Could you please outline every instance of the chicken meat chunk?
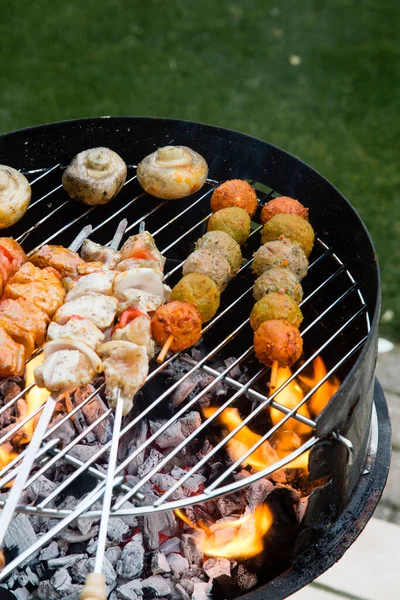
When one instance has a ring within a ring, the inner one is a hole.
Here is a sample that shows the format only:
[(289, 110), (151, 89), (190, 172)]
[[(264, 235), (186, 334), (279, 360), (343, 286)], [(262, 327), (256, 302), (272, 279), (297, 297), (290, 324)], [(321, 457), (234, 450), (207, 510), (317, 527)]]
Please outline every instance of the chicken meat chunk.
[(164, 301), (164, 289), (161, 276), (157, 271), (147, 268), (138, 268), (118, 273), (115, 278), (114, 283), (114, 293), (117, 297), (118, 292), (128, 289), (134, 289), (143, 291), (161, 297)]
[(101, 344), (104, 342), (105, 337), (103, 332), (90, 320), (74, 315), (69, 319), (65, 325), (60, 325), (53, 321), (48, 327), (47, 336), (48, 341), (53, 341), (61, 339), (69, 339), (84, 343), (90, 348), (94, 350)]
[(106, 266), (110, 269), (114, 269), (121, 259), (121, 253), (118, 251), (110, 247), (100, 245), (94, 242), (89, 240), (84, 240), (81, 251), (81, 257), (87, 262), (92, 262), (94, 261), (99, 262)]
[(103, 271), (94, 272), (77, 278), (74, 282), (66, 297), (66, 303), (81, 296), (87, 295), (87, 293), (95, 293), (109, 296), (112, 294), (113, 284), (115, 277), (115, 272), (108, 270), (101, 270)]
[(105, 296), (101, 294), (93, 293), (87, 294), (74, 299), (66, 303), (58, 309), (54, 316), (53, 320), (60, 325), (64, 325), (74, 315), (80, 316), (89, 320), (100, 329), (103, 330), (108, 327), (113, 323), (116, 313), (118, 304), (118, 300), (111, 296)]
[(125, 327), (121, 327), (115, 328), (112, 338), (114, 340), (123, 340), (131, 342), (139, 346), (143, 346), (146, 350), (148, 357), (153, 359), (154, 353), (155, 345), (151, 335), (151, 320), (146, 316), (138, 316), (127, 324)]
[(130, 307), (134, 307), (145, 313), (152, 313), (163, 304), (163, 298), (160, 296), (152, 294), (135, 289), (125, 289), (115, 293), (119, 301), (117, 312), (120, 314)]

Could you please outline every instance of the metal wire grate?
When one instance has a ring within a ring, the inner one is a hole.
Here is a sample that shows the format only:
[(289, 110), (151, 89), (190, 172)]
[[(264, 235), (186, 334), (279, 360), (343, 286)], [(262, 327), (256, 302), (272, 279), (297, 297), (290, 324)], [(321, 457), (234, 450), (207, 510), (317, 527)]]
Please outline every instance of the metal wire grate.
[[(314, 435), (288, 456), (242, 480), (232, 482), (230, 476), (241, 463), (290, 419), (294, 419), (316, 430), (316, 421), (296, 413), (329, 377), (339, 372), (358, 353), (368, 336), (370, 323), (363, 296), (352, 276), (335, 252), (318, 238), (306, 282), (307, 292), (301, 307), (316, 306), (318, 311), (309, 311), (301, 332), (307, 348), (309, 339), (320, 339), (319, 344), (286, 383), (269, 396), (263, 393), (260, 383), (269, 371), (253, 359), (248, 315), (252, 288), (251, 263), (252, 245), (258, 248), (259, 240), (257, 234), (261, 226), (254, 226), (248, 244), (247, 261), (224, 293), (220, 311), (203, 329), (202, 357), (196, 361), (192, 356), (175, 354), (149, 372), (146, 386), (177, 360), (187, 365), (187, 371), (158, 395), (123, 427), (120, 438), (132, 432), (134, 427), (157, 407), (166, 403), (175, 390), (194, 373), (201, 371), (212, 378), (209, 384), (174, 413), (162, 427), (118, 464), (114, 485), (116, 498), (112, 508), (112, 516), (137, 515), (185, 507), (234, 491), (283, 467), (314, 445), (319, 439)], [(34, 199), (29, 208), (29, 219), (35, 223), (22, 232), (23, 222), (15, 237), (32, 251), (46, 242), (68, 243), (82, 226), (90, 222), (93, 226), (92, 240), (105, 244), (109, 228), (115, 228), (122, 216), (128, 219), (127, 235), (135, 233), (141, 220), (145, 220), (163, 254), (167, 257), (166, 281), (175, 279), (189, 250), (200, 235), (209, 215), (209, 197), (218, 182), (209, 180), (197, 195), (179, 203), (161, 202), (145, 194), (136, 182), (135, 166), (129, 166), (127, 180), (120, 196), (105, 208), (86, 207), (68, 199), (59, 183), (62, 167), (58, 164), (49, 168), (29, 172)], [(19, 505), (18, 510), (25, 513), (59, 519), (58, 523), (38, 540), (39, 548), (79, 515), (88, 518), (100, 517), (101, 511), (91, 508), (104, 492), (105, 474), (98, 461), (110, 450), (111, 442), (104, 445), (88, 460), (83, 462), (71, 454), (71, 450), (102, 422), (111, 418), (112, 410), (106, 411), (63, 448), (58, 447), (57, 430), (67, 421), (71, 419), (103, 389), (103, 384), (47, 431), (36, 461), (36, 469), (26, 484), (26, 488), (62, 459), (75, 469), (52, 493), (35, 505)], [(174, 485), (151, 504), (144, 504), (143, 486), (193, 439), (212, 425), (224, 409), (232, 406), (245, 395), (253, 401), (252, 410), (239, 426), (221, 440)], [(158, 436), (186, 413), (222, 380), (234, 393), (182, 443), (168, 452), (162, 461), (133, 486), (127, 485), (123, 476), (129, 464), (146, 449), (156, 442)], [(199, 494), (178, 499), (174, 499), (174, 492), (229, 442), (240, 429), (253, 421), (269, 405), (282, 413), (282, 420), (262, 435), (258, 443), (224, 470), (222, 474)], [(291, 410), (279, 403), (276, 398), (280, 391), (303, 372), (316, 357), (344, 338), (352, 341), (329, 368), (325, 377)], [(51, 508), (53, 501), (84, 472), (96, 478), (98, 485), (72, 510)], [(14, 479), (20, 462), (24, 455), (24, 451), (0, 471), (0, 489)], [(0, 444), (9, 440), (28, 422), (36, 417), (44, 408), (40, 407), (0, 438)], [(232, 377), (231, 372), (235, 366), (248, 369), (247, 381), (243, 383)], [(0, 409), (0, 415), (22, 398), (33, 386), (28, 386)], [(225, 368), (215, 368), (216, 358), (221, 357), (237, 357)], [(262, 203), (274, 196), (275, 192), (263, 186), (258, 198)], [(326, 317), (330, 324), (324, 339), (315, 333)], [(245, 317), (226, 334), (232, 313)], [(351, 442), (333, 433), (351, 452)], [(124, 508), (125, 500), (134, 500), (136, 507)], [(2, 578), (16, 565), (14, 560), (3, 572)], [(333, 316), (338, 309), (341, 315), (341, 325)], [(19, 564), (26, 558), (23, 553), (17, 559)], [(327, 288), (335, 290), (335, 294), (326, 294)], [(320, 277), (313, 277), (318, 270)]]

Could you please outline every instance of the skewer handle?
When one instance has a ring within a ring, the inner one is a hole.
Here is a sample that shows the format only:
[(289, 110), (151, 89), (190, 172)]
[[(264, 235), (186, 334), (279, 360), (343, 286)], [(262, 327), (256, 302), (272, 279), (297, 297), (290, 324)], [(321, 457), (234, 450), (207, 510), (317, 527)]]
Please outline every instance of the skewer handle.
[(80, 600), (107, 600), (106, 585), (105, 576), (101, 573), (94, 573), (89, 573), (86, 579), (85, 584), (81, 592)]
[(270, 394), (274, 392), (276, 388), (277, 380), (278, 373), (279, 363), (278, 361), (274, 361), (271, 368), (270, 385), (270, 391), (269, 389)]
[(163, 362), (174, 340), (174, 336), (170, 335), (167, 339), (162, 348), (162, 349), (157, 358), (157, 362), (160, 364)]

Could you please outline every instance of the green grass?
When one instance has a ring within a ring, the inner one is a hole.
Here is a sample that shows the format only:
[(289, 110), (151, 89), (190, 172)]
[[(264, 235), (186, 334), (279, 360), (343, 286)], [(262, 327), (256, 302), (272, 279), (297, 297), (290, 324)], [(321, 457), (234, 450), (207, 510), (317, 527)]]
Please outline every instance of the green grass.
[[(0, 20), (1, 57), (0, 64), (0, 132), (49, 121), (104, 114), (119, 115), (157, 115), (208, 122), (250, 133), (282, 147), (300, 157), (328, 177), (350, 200), (361, 214), (376, 244), (383, 276), (383, 312), (393, 311), (394, 317), (382, 326), (382, 332), (400, 340), (400, 199), (399, 138), (400, 14), (397, 0), (336, 0), (296, 2), (292, 0), (247, 0), (232, 2), (219, 0), (144, 0), (64, 1), (36, 0), (30, 3), (16, 1), (7, 3)], [(301, 58), (297, 66), (290, 63), (291, 55)]]

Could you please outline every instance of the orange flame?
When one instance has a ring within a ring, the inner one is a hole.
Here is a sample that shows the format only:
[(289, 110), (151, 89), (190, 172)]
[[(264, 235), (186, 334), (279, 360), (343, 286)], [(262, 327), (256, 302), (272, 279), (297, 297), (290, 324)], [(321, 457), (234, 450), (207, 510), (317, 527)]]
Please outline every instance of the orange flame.
[(5, 443), (0, 446), (0, 470), (3, 468), (17, 456), (17, 453), (12, 450), (11, 444), (7, 443)]
[[(283, 388), (284, 389), (275, 396), (274, 401), (290, 409), (295, 408), (303, 398), (304, 394), (301, 388), (297, 382), (293, 380)], [(311, 433), (312, 429), (307, 425), (302, 423), (291, 417), (285, 424), (285, 428), (292, 430), (299, 435), (303, 435)], [(291, 369), (287, 367), (278, 369), (276, 387), (278, 388), (286, 382), (291, 377), (292, 373)], [(272, 422), (274, 425), (278, 423), (282, 420), (283, 416), (282, 412), (276, 409), (271, 407), (270, 412)], [(310, 418), (310, 414), (306, 405), (302, 405), (297, 412), (303, 416)]]
[(273, 518), (270, 510), (266, 505), (256, 506), (255, 510), (244, 513), (240, 518), (228, 521), (213, 524), (209, 527), (202, 523), (197, 526), (192, 523), (184, 512), (178, 509), (173, 512), (186, 523), (193, 528), (204, 533), (197, 540), (198, 546), (205, 555), (209, 556), (229, 558), (248, 558), (259, 554), (264, 548), (264, 536), (273, 523)]
[[(331, 377), (319, 387), (317, 391), (312, 395), (308, 402), (311, 413), (315, 416), (319, 415), (327, 405), (332, 396), (336, 393), (340, 385), (339, 379), (335, 376)], [(299, 376), (300, 381), (311, 389), (327, 375), (327, 369), (321, 357), (317, 356), (313, 362), (313, 377)]]
[[(50, 395), (48, 390), (35, 386), (25, 395), (26, 411), (25, 417), (31, 414), (39, 407), (44, 404)], [(34, 375), (34, 369), (42, 364), (44, 359), (43, 353), (28, 362), (26, 369), (25, 383), (26, 387), (35, 382)], [(33, 418), (25, 424), (23, 430), (26, 441), (29, 441), (32, 437), (35, 423), (35, 419)]]

